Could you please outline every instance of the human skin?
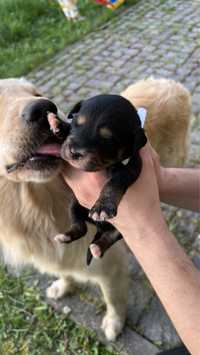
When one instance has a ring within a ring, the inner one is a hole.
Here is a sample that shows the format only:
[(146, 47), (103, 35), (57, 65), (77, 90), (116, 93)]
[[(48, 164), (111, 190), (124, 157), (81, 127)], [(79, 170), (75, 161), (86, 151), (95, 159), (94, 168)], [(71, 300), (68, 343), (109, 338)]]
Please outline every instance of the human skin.
[(150, 150), (158, 183), (160, 198), (161, 201), (168, 204), (179, 207), (198, 212), (200, 212), (200, 170), (192, 168), (193, 169), (185, 168), (164, 168), (160, 166), (159, 158), (156, 152), (150, 147)]
[[(170, 233), (163, 217), (160, 205), (160, 196), (163, 201), (174, 204), (178, 206), (198, 211), (199, 209), (199, 181), (200, 171), (191, 169), (168, 169), (160, 168), (159, 161), (156, 155), (148, 143), (140, 152), (143, 163), (142, 171), (139, 178), (128, 190), (123, 197), (119, 205), (117, 216), (110, 221), (121, 233), (129, 247), (136, 257), (147, 275), (184, 343), (193, 355), (199, 355), (200, 343), (200, 273), (194, 266), (182, 248), (175, 239), (174, 235)], [(86, 173), (66, 166), (63, 177), (73, 190), (80, 203), (90, 209), (97, 199), (106, 179), (103, 173)]]

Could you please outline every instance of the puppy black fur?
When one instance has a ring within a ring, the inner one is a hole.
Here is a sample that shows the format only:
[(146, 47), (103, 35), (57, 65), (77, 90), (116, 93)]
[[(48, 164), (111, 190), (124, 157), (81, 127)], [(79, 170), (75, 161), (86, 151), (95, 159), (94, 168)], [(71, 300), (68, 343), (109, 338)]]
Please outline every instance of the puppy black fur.
[[(79, 239), (87, 232), (86, 220), (93, 221), (97, 226), (97, 233), (93, 241), (101, 249), (101, 256), (114, 243), (123, 237), (112, 226), (105, 221), (113, 217), (117, 214), (117, 207), (123, 195), (129, 186), (136, 181), (141, 171), (142, 165), (141, 159), (139, 155), (139, 149), (143, 147), (147, 141), (144, 131), (141, 125), (140, 119), (134, 106), (126, 99), (118, 95), (98, 95), (75, 105), (68, 116), (68, 120), (71, 120), (71, 127), (70, 132), (62, 146), (61, 153), (62, 158), (68, 161), (77, 168), (87, 171), (96, 171), (105, 169), (108, 177), (108, 181), (105, 185), (97, 201), (90, 211), (88, 216), (88, 210), (79, 205), (75, 197), (70, 208), (72, 223), (70, 230), (66, 232), (66, 242)], [(88, 251), (88, 264), (91, 260), (91, 253)], [(129, 159), (128, 163), (124, 165), (125, 159)]]

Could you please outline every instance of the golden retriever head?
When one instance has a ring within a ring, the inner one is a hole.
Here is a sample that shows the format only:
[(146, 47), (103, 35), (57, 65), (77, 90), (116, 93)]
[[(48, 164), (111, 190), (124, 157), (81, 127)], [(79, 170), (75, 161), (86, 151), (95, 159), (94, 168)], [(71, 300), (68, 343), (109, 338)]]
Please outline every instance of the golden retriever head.
[(52, 178), (61, 171), (62, 163), (58, 153), (61, 144), (52, 133), (49, 126), (47, 118), (48, 112), (58, 113), (57, 107), (53, 102), (42, 96), (38, 93), (33, 85), (23, 79), (8, 79), (4, 80), (0, 80), (0, 110), (1, 114), (0, 123), (0, 175), (14, 181), (27, 181), (44, 182)]

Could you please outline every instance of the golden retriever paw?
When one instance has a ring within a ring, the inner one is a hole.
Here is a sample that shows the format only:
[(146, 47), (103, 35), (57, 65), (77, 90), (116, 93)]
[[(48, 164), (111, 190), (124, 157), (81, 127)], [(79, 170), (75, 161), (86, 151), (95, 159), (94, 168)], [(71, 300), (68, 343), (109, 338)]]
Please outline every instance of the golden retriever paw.
[(71, 293), (73, 293), (74, 289), (74, 285), (72, 281), (67, 279), (62, 278), (53, 282), (50, 287), (47, 288), (46, 292), (46, 296), (49, 298), (54, 299), (56, 300), (61, 298), (65, 295)]
[(114, 314), (110, 315), (111, 314), (106, 314), (103, 319), (101, 327), (104, 332), (105, 336), (108, 341), (115, 341), (117, 337), (121, 332), (123, 328), (124, 324), (124, 322), (118, 315)]

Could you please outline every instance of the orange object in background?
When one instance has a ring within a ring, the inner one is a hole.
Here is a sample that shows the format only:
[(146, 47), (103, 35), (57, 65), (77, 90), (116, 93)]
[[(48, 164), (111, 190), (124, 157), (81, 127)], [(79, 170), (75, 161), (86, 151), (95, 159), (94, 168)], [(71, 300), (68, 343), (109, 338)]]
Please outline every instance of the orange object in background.
[[(68, 20), (78, 20), (82, 19), (79, 13), (77, 5), (77, 0), (57, 0), (63, 11), (65, 15)], [(125, 2), (125, 0), (95, 0), (96, 2), (97, 3), (107, 7), (108, 8), (113, 10), (117, 8)]]
[(125, 1), (126, 0), (94, 0), (98, 3), (111, 9), (115, 9), (122, 5)]

